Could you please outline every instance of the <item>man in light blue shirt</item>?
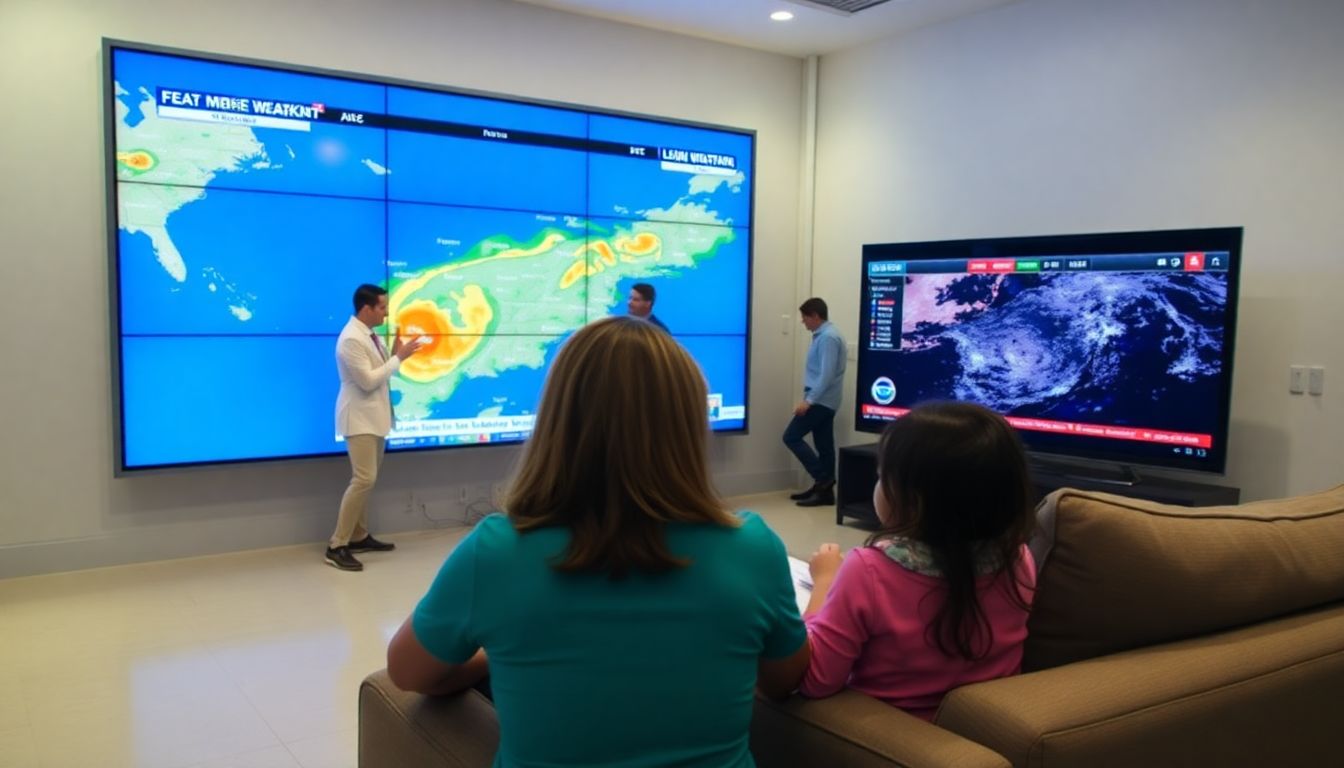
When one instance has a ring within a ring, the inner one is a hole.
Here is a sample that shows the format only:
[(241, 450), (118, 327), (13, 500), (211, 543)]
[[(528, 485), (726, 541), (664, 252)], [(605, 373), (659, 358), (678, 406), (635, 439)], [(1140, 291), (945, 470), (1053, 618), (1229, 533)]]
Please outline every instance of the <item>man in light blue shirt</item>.
[[(841, 402), (846, 360), (846, 344), (839, 332), (828, 319), (828, 307), (822, 299), (813, 297), (806, 300), (799, 308), (802, 323), (813, 335), (806, 360), (803, 387), (803, 398), (794, 409), (794, 415), (783, 435), (783, 442), (794, 454), (814, 481), (810, 489), (790, 495), (799, 505), (805, 507), (827, 506), (835, 504), (835, 457), (833, 423)], [(810, 433), (816, 450), (802, 439)]]

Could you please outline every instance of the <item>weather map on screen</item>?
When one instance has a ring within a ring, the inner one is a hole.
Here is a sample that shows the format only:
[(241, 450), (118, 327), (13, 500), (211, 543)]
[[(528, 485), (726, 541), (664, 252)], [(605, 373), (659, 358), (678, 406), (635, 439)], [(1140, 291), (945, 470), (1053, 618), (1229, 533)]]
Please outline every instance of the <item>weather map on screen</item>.
[(878, 432), (919, 403), (938, 399), (974, 402), (1003, 414), (1033, 453), (1125, 467), (1134, 464), (1215, 473), (1224, 471), (1227, 452), (1242, 236), (1240, 227), (976, 239), (865, 245), (856, 420), (859, 430)]
[(623, 116), (118, 43), (107, 42), (116, 337), (121, 413), (121, 469), (320, 455), (344, 450), (331, 420), (338, 385), (333, 352), (359, 283), (383, 284), (389, 291), (389, 328), (429, 339), (424, 349), (404, 363), (391, 383), (397, 421), (390, 449), (518, 441), (528, 436), (547, 365), (571, 331), (600, 316), (623, 313), (631, 285), (646, 281), (658, 290), (654, 312), (699, 362), (709, 384), (708, 420), (715, 431), (745, 429), (754, 136), (750, 132)]

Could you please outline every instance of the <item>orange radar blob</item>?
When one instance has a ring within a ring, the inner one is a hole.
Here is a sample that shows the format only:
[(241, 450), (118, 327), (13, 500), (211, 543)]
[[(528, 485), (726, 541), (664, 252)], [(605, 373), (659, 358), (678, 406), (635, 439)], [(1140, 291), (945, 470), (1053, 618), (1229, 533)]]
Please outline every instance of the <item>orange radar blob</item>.
[(626, 250), (634, 254), (643, 255), (653, 251), (659, 246), (659, 238), (654, 234), (647, 232), (641, 232), (629, 240), (626, 244)]
[(422, 336), (429, 337), (420, 354), (431, 357), (440, 344), (452, 331), (451, 323), (448, 317), (431, 302), (425, 301), (417, 301), (410, 304), (398, 313), (396, 324), (403, 338), (412, 339)]
[(448, 314), (431, 301), (422, 299), (412, 301), (396, 312), (396, 325), (402, 338), (408, 339), (424, 338), (426, 343), (415, 354), (403, 361), (400, 368), (401, 375), (413, 381), (428, 382), (450, 373), (480, 345), (492, 316), (489, 306), (479, 288), (471, 286), (457, 305), (466, 323), (465, 328), (455, 325)]

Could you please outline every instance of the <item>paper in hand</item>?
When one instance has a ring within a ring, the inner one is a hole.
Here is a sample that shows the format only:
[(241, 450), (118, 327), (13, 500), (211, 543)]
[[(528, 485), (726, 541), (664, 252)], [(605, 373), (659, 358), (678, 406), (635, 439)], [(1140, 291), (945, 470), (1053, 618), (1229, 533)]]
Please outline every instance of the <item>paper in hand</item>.
[(789, 556), (789, 563), (794, 584), (796, 600), (800, 616), (804, 614), (811, 598), (813, 584), (808, 563), (795, 557)]

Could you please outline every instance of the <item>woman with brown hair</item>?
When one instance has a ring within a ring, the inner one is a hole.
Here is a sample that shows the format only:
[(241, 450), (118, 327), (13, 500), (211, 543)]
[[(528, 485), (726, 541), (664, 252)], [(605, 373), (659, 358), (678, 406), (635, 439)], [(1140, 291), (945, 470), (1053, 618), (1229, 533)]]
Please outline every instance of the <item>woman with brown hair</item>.
[(694, 361), (669, 335), (638, 319), (616, 317), (594, 322), (575, 333), (556, 357), (503, 515), (489, 516), (453, 551), (427, 594), (394, 637), (388, 651), (388, 673), (400, 688), (431, 694), (456, 693), (488, 675), (501, 724), (496, 766), (751, 766), (747, 737), (755, 686), (770, 695), (787, 695), (805, 671), (809, 652), (782, 543), (754, 513), (730, 514), (712, 487), (706, 463), (707, 399), (704, 380)]

